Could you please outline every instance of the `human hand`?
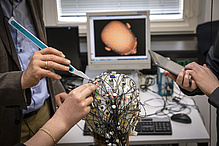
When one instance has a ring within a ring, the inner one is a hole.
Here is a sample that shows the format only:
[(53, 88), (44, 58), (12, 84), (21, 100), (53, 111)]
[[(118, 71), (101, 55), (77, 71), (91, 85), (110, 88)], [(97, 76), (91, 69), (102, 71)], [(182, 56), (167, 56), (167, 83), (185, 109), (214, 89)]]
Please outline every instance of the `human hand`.
[(195, 81), (198, 86), (202, 92), (208, 96), (210, 96), (214, 90), (218, 87), (219, 87), (219, 82), (217, 78), (205, 64), (203, 66), (196, 64), (198, 63), (193, 62), (185, 66), (186, 72), (188, 72), (188, 74), (190, 74)]
[[(33, 146), (44, 145), (48, 146), (49, 145), (54, 145), (54, 139), (56, 140), (56, 142), (60, 140), (62, 136), (68, 132), (75, 124), (89, 113), (90, 109), (90, 105), (93, 101), (93, 97), (90, 96), (92, 92), (96, 90), (97, 86), (93, 84), (89, 83), (89, 84), (82, 85), (76, 88), (69, 93), (63, 103), (55, 113), (51, 119), (42, 127), (43, 130), (39, 130), (33, 137), (26, 142), (25, 141), (25, 145), (29, 145)], [(46, 131), (45, 133), (44, 129), (49, 132), (49, 135)], [(51, 139), (51, 135), (55, 138), (53, 139), (52, 137)]]
[(87, 115), (90, 111), (90, 104), (92, 103), (93, 99), (94, 98), (90, 96), (92, 92), (96, 90), (97, 88), (97, 86), (90, 83), (89, 84), (85, 84), (78, 87), (71, 91), (68, 95), (68, 96), (63, 103), (56, 112), (54, 116), (56, 117), (53, 117), (60, 121), (59, 123), (61, 123), (65, 125), (64, 127), (70, 128)]
[[(61, 76), (60, 76), (49, 70), (50, 69), (54, 69), (58, 70), (67, 71), (69, 70), (69, 67), (65, 65), (69, 65), (70, 64), (70, 60), (66, 59), (63, 53), (53, 48), (49, 47), (50, 48), (46, 48), (39, 51), (36, 51), (33, 55), (27, 68), (23, 73), (21, 78), (21, 82), (22, 88), (23, 89), (29, 88), (38, 84), (40, 80), (44, 78), (44, 77), (48, 77), (56, 79), (61, 79)], [(66, 64), (64, 65), (61, 64)]]
[(60, 93), (55, 96), (56, 102), (59, 108), (61, 105), (65, 100), (68, 96), (69, 95), (65, 92), (61, 92), (63, 93)]
[(183, 89), (187, 90), (187, 91), (191, 92), (197, 88), (197, 86), (194, 80), (192, 78), (190, 83), (189, 74), (190, 73), (186, 72), (183, 68), (178, 75), (179, 76), (176, 76), (172, 74), (166, 70), (164, 72), (167, 76), (174, 80), (177, 84), (178, 85)]

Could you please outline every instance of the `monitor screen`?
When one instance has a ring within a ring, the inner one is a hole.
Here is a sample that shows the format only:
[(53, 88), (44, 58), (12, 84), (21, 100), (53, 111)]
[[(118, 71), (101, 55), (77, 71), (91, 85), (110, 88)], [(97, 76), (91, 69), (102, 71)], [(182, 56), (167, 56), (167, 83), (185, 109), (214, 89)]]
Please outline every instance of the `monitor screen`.
[(151, 60), (148, 51), (150, 48), (150, 32), (149, 15), (149, 11), (131, 11), (127, 12), (122, 11), (118, 12), (107, 12), (87, 13), (87, 22), (88, 34), (87, 38), (88, 48), (88, 65), (89, 69), (93, 69), (118, 70), (131, 70), (150, 69), (151, 65)]
[[(68, 59), (71, 60), (71, 64), (77, 69), (80, 69), (81, 65), (80, 64), (79, 51), (80, 53), (79, 41), (78, 26), (73, 26), (69, 27), (65, 26), (54, 26), (49, 27), (46, 27), (47, 39), (47, 43), (49, 47), (52, 47), (57, 49), (63, 52)], [(72, 76), (72, 74), (66, 71), (61, 71), (55, 70), (55, 72), (62, 76)]]

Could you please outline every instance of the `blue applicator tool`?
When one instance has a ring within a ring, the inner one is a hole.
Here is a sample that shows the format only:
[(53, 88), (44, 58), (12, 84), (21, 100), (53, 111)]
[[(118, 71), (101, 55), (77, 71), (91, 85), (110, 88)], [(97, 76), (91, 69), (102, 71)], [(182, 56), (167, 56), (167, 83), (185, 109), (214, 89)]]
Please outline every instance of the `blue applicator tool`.
[[(22, 34), (36, 45), (41, 49), (47, 48), (49, 47), (45, 44), (30, 32), (15, 20), (14, 17), (11, 17), (8, 22), (11, 26), (12, 26)], [(90, 80), (90, 78), (85, 74), (81, 71), (78, 70), (71, 65), (69, 65), (69, 72), (76, 75), (88, 80)]]

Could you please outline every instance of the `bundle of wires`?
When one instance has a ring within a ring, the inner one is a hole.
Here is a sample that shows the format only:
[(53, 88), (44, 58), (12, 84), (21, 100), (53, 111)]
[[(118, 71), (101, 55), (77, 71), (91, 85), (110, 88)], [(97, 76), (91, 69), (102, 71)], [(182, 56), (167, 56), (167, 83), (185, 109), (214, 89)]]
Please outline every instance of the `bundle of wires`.
[(90, 113), (86, 116), (85, 120), (88, 127), (94, 135), (98, 135), (101, 139), (104, 144), (126, 145), (127, 141), (127, 136), (130, 132), (134, 130), (137, 123), (140, 111), (140, 107), (139, 90), (138, 90), (135, 82), (131, 78), (124, 74), (120, 74), (115, 72), (104, 72), (91, 81), (90, 82), (98, 86), (97, 90), (93, 94), (94, 99), (92, 104)]

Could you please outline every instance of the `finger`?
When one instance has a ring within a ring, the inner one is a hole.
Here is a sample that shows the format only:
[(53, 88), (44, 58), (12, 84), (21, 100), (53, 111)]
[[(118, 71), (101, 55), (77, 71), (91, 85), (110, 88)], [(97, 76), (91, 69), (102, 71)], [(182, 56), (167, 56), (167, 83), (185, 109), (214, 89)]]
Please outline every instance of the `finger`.
[(61, 79), (61, 76), (49, 70), (41, 70), (41, 73), (40, 74), (42, 78), (47, 77), (52, 78), (57, 80)]
[(50, 47), (40, 50), (40, 52), (42, 55), (49, 54), (53, 54), (61, 57), (65, 57), (65, 55), (60, 51), (51, 47)]
[(40, 63), (40, 67), (46, 69), (53, 69), (57, 70), (68, 71), (69, 70), (69, 66), (62, 65), (52, 61), (41, 61)]
[(97, 89), (97, 86), (92, 84), (91, 85), (84, 89), (81, 93), (82, 97), (88, 98), (87, 97), (89, 96), (91, 96), (89, 95)]
[[(91, 108), (92, 107), (88, 106), (84, 108), (85, 113), (84, 117), (90, 112)], [(82, 116), (82, 118), (83, 118), (83, 117)]]
[(89, 95), (91, 94), (86, 95), (82, 94), (84, 95), (81, 94), (82, 92), (82, 91), (90, 86), (97, 86), (90, 83), (87, 84), (85, 84), (78, 87), (73, 90), (68, 94), (73, 95), (75, 95), (80, 94), (84, 97), (85, 98)]
[(71, 62), (70, 60), (62, 57), (51, 54), (45, 54), (47, 55), (42, 55), (40, 59), (43, 61), (52, 61), (58, 63), (69, 65)]
[(163, 72), (169, 77), (175, 81), (176, 81), (176, 77), (178, 77), (172, 74), (166, 70)]
[(197, 88), (197, 86), (194, 80), (192, 78), (191, 81), (191, 89), (193, 90)]
[(85, 84), (83, 85), (82, 85), (76, 88), (69, 93), (70, 94), (74, 92), (75, 93), (80, 93), (86, 88), (88, 87), (86, 86), (91, 86), (89, 84)]
[(62, 104), (67, 97), (69, 95), (67, 93), (63, 92), (64, 93), (60, 93), (55, 96), (58, 107), (59, 106)]
[(185, 69), (191, 69), (193, 67), (199, 65), (195, 62), (192, 62), (188, 64), (185, 66)]
[(193, 70), (197, 73), (201, 71), (199, 70), (203, 67), (202, 66), (194, 62), (191, 63), (185, 66), (185, 69), (188, 70)]
[(85, 103), (88, 107), (89, 106), (91, 105), (93, 101), (93, 97), (91, 96), (90, 96), (85, 99)]
[(182, 85), (183, 83), (183, 82), (185, 71), (183, 68), (178, 75), (176, 79), (176, 82), (178, 85)]
[(189, 78), (189, 72), (187, 71), (185, 71), (185, 73), (183, 81), (183, 87), (190, 87)]
[(188, 74), (192, 76), (194, 78), (198, 77), (197, 76), (196, 72), (193, 70), (187, 70), (185, 71), (189, 73)]
[(62, 102), (60, 97), (59, 96), (57, 100), (56, 101), (56, 102), (59, 108), (61, 106)]

